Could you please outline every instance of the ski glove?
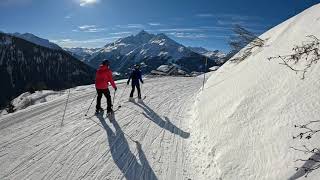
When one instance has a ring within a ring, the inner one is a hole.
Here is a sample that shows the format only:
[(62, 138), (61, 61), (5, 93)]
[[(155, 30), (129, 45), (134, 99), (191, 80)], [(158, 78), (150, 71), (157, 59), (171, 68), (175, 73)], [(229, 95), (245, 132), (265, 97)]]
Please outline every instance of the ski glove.
[(117, 87), (115, 87), (114, 90), (117, 91)]
[(127, 85), (129, 85), (129, 81), (127, 81)]

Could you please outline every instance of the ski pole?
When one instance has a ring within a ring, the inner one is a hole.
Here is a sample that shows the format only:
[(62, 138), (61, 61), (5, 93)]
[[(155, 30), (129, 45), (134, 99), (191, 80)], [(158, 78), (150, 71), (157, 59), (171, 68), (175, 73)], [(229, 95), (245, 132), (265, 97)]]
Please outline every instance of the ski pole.
[(140, 92), (142, 96), (143, 84), (143, 83), (141, 83), (141, 85)]
[(113, 101), (112, 102), (112, 107), (115, 101), (116, 91), (114, 91)]
[(204, 79), (203, 81), (202, 92), (204, 89), (206, 79), (206, 75), (207, 65), (208, 61), (206, 57), (205, 63), (204, 74)]
[(92, 100), (92, 101), (88, 109), (85, 114), (86, 117), (87, 115), (87, 114), (91, 107), (97, 95), (97, 93), (96, 93), (93, 99)]
[[(126, 89), (128, 85), (125, 85), (125, 88), (122, 92), (121, 96), (120, 96), (118, 104), (119, 104), (121, 99), (123, 96)], [(121, 105), (119, 105), (118, 108), (121, 108)]]
[(70, 94), (70, 89), (69, 89), (66, 103), (63, 115), (61, 125), (62, 127), (64, 119), (65, 118), (65, 114), (68, 102)]

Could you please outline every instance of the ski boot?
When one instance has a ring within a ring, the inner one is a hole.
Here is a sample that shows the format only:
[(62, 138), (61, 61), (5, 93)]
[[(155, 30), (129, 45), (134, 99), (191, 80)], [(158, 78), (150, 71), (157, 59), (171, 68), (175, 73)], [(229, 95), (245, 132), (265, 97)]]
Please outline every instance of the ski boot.
[(143, 103), (143, 100), (140, 98), (138, 98), (138, 103)]
[(129, 97), (129, 102), (134, 102), (134, 98), (133, 97)]
[(105, 111), (103, 110), (105, 109), (100, 108), (96, 109), (96, 112), (94, 113), (99, 114)]

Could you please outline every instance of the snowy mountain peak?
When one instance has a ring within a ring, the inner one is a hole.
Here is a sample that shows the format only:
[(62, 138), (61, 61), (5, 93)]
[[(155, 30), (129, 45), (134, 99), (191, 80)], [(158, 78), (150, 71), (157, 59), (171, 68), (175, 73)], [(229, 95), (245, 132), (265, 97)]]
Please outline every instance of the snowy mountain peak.
[[(90, 60), (90, 64), (94, 67), (96, 67), (100, 64), (102, 60), (106, 58), (111, 60), (113, 66), (117, 71), (121, 71), (118, 69), (124, 69), (129, 68), (127, 66), (144, 61), (149, 61), (150, 70), (154, 69), (163, 64), (171, 63), (181, 63), (190, 64), (186, 69), (194, 71), (193, 70), (197, 71), (203, 69), (201, 64), (193, 63), (201, 59), (204, 59), (204, 56), (190, 50), (167, 36), (166, 34), (162, 33), (155, 35), (142, 30), (138, 34), (119, 39), (112, 43), (107, 44), (104, 48), (100, 50), (98, 54)], [(187, 59), (194, 59), (194, 61), (182, 62)], [(148, 60), (152, 59), (159, 62), (155, 63)], [(161, 62), (162, 64), (158, 64)]]
[(65, 51), (69, 52), (69, 54), (73, 55), (73, 56), (82, 61), (86, 62), (96, 53), (101, 49), (99, 48), (86, 48), (76, 47), (74, 48), (64, 48)]
[(153, 34), (150, 34), (143, 30), (138, 33), (139, 34), (129, 36), (127, 37), (121, 38), (112, 43), (107, 44), (104, 49), (106, 49), (110, 50), (110, 47), (114, 47), (111, 49), (116, 49), (120, 46), (141, 45), (145, 43), (146, 43), (151, 40), (154, 36)]
[(149, 41), (150, 39), (154, 38), (154, 35), (149, 33), (144, 30), (141, 31), (136, 35), (132, 37), (138, 41), (138, 42), (140, 41), (141, 43), (145, 43)]
[(53, 43), (46, 39), (41, 38), (33, 34), (29, 33), (25, 33), (23, 34), (19, 33), (15, 32), (17, 33), (10, 34), (16, 37), (21, 38), (32, 43), (36, 44), (40, 46), (46, 47), (52, 49), (58, 50), (62, 50), (62, 48), (56, 44)]
[(139, 36), (150, 35), (149, 33), (144, 30), (142, 30), (135, 36)]
[(162, 33), (156, 35), (157, 38), (170, 39), (166, 34)]

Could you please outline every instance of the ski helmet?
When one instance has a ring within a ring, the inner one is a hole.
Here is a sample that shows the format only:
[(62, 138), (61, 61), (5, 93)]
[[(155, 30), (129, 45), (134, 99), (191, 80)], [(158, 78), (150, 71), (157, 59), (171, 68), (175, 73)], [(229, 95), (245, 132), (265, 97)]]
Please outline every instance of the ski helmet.
[(109, 65), (110, 64), (109, 60), (103, 60), (102, 63), (102, 65)]
[(136, 69), (140, 69), (140, 65), (139, 64), (135, 64), (134, 67)]

